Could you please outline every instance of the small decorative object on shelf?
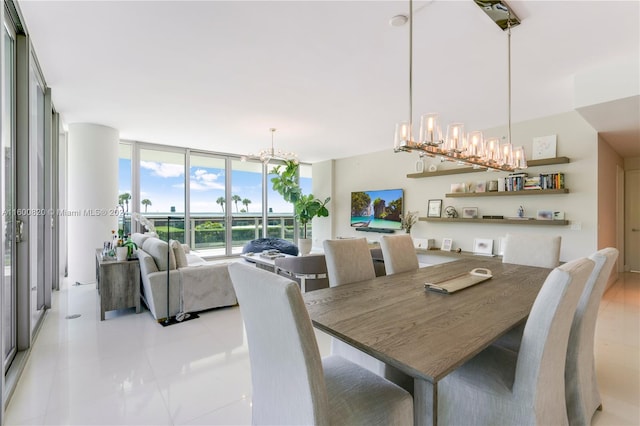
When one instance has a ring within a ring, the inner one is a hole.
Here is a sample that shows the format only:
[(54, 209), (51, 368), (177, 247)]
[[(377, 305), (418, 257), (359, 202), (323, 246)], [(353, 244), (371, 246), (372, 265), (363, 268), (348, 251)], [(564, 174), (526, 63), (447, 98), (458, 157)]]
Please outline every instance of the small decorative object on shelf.
[(463, 209), (463, 213), (462, 217), (464, 218), (471, 219), (477, 219), (478, 217), (478, 208), (476, 207), (464, 207)]
[(442, 251), (451, 251), (452, 245), (452, 239), (450, 238), (443, 238), (441, 248)]
[(452, 206), (448, 206), (445, 210), (446, 217), (449, 218), (456, 218), (458, 217), (458, 213), (456, 209)]
[(401, 223), (402, 228), (406, 230), (406, 233), (410, 233), (412, 227), (418, 220), (418, 211), (409, 211), (404, 215), (400, 215)]
[(517, 213), (517, 217), (522, 218), (523, 218), (525, 213), (524, 210), (523, 206), (520, 206), (518, 209)]

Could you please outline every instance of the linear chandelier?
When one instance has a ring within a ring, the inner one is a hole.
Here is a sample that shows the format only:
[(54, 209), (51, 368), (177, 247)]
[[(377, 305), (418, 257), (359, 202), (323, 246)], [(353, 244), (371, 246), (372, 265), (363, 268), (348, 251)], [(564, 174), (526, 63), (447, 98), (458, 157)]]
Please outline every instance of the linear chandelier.
[(413, 71), (413, 0), (409, 0), (409, 121), (401, 122), (396, 125), (394, 141), (394, 152), (409, 152), (418, 151), (421, 156), (425, 155), (476, 167), (484, 167), (491, 170), (513, 171), (517, 169), (523, 169), (527, 167), (524, 148), (520, 146), (514, 148), (511, 142), (511, 27), (520, 24), (520, 20), (505, 3), (499, 0), (474, 0), (500, 28), (507, 31), (508, 39), (508, 131), (506, 143), (501, 144), (499, 138), (489, 138), (485, 140), (481, 131), (473, 131), (465, 134), (464, 124), (459, 122), (448, 124), (445, 138), (443, 139), (439, 121), (439, 115), (435, 113), (421, 115), (420, 122), (419, 138), (415, 140), (412, 133), (413, 101), (412, 87)]
[(279, 150), (275, 150), (274, 145), (274, 135), (277, 129), (275, 128), (270, 128), (271, 136), (271, 147), (266, 149), (261, 150), (258, 154), (250, 154), (246, 156), (240, 157), (243, 161), (249, 158), (253, 159), (257, 159), (264, 163), (264, 164), (268, 164), (271, 160), (288, 161), (292, 161), (297, 164), (298, 160), (297, 155), (293, 152), (286, 152)]

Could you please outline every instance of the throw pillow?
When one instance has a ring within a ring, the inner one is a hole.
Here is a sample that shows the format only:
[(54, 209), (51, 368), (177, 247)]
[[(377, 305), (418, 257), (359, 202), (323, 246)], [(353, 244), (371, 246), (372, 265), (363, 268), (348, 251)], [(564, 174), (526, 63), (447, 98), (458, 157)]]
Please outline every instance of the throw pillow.
[(170, 240), (170, 244), (175, 256), (177, 268), (187, 267), (188, 263), (184, 248), (180, 242), (176, 240)]
[[(153, 257), (159, 271), (163, 271), (176, 269), (176, 265), (174, 251), (169, 249), (168, 243), (156, 238), (148, 238), (143, 244), (143, 250)], [(169, 256), (169, 262), (167, 265), (167, 253)]]

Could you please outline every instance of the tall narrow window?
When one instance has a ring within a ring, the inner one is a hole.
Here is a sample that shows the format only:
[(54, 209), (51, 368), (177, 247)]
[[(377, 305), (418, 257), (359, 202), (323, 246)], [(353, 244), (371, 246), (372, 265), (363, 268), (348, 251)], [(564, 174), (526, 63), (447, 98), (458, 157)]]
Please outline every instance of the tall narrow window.
[(226, 214), (232, 218), (231, 247), (233, 253), (241, 253), (243, 246), (249, 241), (261, 237), (262, 224), (261, 215), (263, 206), (262, 197), (262, 164), (258, 162), (245, 162), (238, 160), (232, 160), (232, 179), (230, 189), (228, 205), (230, 211)]
[(5, 234), (4, 243), (4, 275), (2, 280), (3, 290), (3, 299), (2, 336), (4, 344), (4, 373), (8, 369), (16, 353), (17, 325), (16, 298), (16, 284), (15, 267), (16, 263), (15, 250), (15, 241), (16, 217), (14, 213), (16, 176), (15, 163), (15, 75), (15, 39), (7, 27), (3, 26), (4, 30), (4, 76), (2, 91), (2, 142), (4, 171), (3, 180), (2, 207), (5, 213), (3, 217)]
[(132, 148), (131, 144), (125, 143), (119, 143), (118, 192), (118, 204), (121, 205), (122, 214), (119, 220), (125, 235), (131, 233), (131, 213), (133, 209), (132, 200), (133, 200), (132, 173)]
[[(45, 211), (45, 139), (44, 122), (45, 118), (44, 103), (44, 88), (39, 74), (32, 61), (29, 70), (29, 162), (30, 166), (29, 187), (29, 207), (35, 211)], [(45, 258), (46, 254), (44, 249), (45, 215), (33, 215), (28, 218), (29, 222), (30, 276), (31, 302), (31, 332), (33, 333), (44, 311), (45, 289)]]
[(191, 154), (190, 161), (189, 179), (190, 183), (189, 193), (190, 205), (190, 228), (191, 236), (190, 240), (191, 248), (198, 251), (205, 256), (218, 256), (226, 254), (226, 222), (225, 217), (227, 205), (226, 192), (226, 175), (225, 158), (195, 154)]
[[(306, 195), (312, 194), (312, 166), (309, 164), (300, 164), (299, 169), (299, 184), (302, 190), (302, 193)], [(312, 238), (312, 222), (307, 223), (307, 238)], [(302, 239), (302, 234), (298, 236)]]
[(272, 237), (286, 239), (290, 241), (294, 241), (294, 231), (295, 227), (294, 214), (294, 208), (292, 203), (286, 202), (280, 194), (273, 190), (271, 179), (276, 176), (272, 171), (278, 164), (267, 164), (267, 182), (268, 212), (267, 210), (268, 221), (267, 236)]
[(185, 199), (185, 178), (184, 174), (185, 164), (185, 157), (183, 152), (176, 152), (145, 149), (140, 149), (140, 166), (139, 170), (140, 186), (139, 200), (146, 199), (150, 202), (147, 207), (147, 217), (154, 222), (159, 237), (165, 240), (174, 239), (184, 243), (185, 239), (184, 231)]

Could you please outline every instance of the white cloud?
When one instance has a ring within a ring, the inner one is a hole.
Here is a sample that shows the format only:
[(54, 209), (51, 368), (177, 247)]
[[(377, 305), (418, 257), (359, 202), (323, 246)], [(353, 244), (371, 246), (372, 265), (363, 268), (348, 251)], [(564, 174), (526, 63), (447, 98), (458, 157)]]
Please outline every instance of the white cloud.
[(203, 169), (197, 169), (191, 177), (190, 182), (190, 186), (191, 190), (200, 191), (204, 191), (214, 189), (220, 190), (224, 190), (225, 186), (223, 182), (219, 182), (218, 179), (223, 175), (221, 174), (211, 173)]
[(140, 165), (144, 168), (152, 171), (157, 176), (166, 178), (173, 177), (178, 177), (183, 175), (184, 171), (184, 165), (165, 163), (161, 163), (145, 161), (140, 161)]

